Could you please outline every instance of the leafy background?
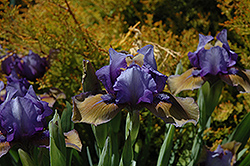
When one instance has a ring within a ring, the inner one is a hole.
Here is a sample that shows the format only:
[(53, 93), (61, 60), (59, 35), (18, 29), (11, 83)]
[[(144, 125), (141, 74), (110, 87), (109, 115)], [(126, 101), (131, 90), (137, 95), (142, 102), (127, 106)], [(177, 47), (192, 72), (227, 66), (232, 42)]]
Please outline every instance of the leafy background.
[[(198, 33), (214, 36), (225, 27), (228, 31), (229, 46), (239, 55), (238, 67), (250, 69), (250, 63), (250, 17), (250, 1), (246, 0), (239, 1), (229, 0), (212, 0), (208, 1), (198, 0), (123, 0), (119, 1), (109, 0), (88, 0), (84, 1), (64, 0), (0, 0), (0, 44), (4, 49), (13, 50), (19, 54), (26, 55), (30, 49), (41, 56), (47, 56), (50, 49), (57, 49), (61, 52), (52, 58), (52, 65), (43, 78), (39, 79), (34, 85), (41, 94), (44, 89), (54, 87), (61, 89), (66, 95), (67, 99), (58, 101), (54, 107), (61, 114), (66, 106), (66, 101), (71, 102), (71, 97), (81, 92), (82, 64), (83, 59), (89, 60), (94, 64), (96, 69), (108, 64), (109, 58), (107, 50), (111, 47), (119, 51), (124, 50), (128, 51), (139, 43), (143, 46), (150, 44), (155, 45), (155, 53), (159, 71), (167, 75), (174, 75), (177, 64), (181, 61), (184, 72), (191, 66), (186, 53), (195, 51), (198, 44)], [(211, 122), (211, 127), (205, 130), (204, 139), (208, 145), (214, 149), (228, 136), (250, 110), (250, 94), (239, 94), (235, 88), (225, 85), (218, 105), (212, 115)], [(164, 138), (165, 128), (164, 122), (154, 116), (148, 110), (142, 110), (140, 115), (141, 121), (140, 131), (135, 147), (139, 147), (137, 158), (139, 165), (156, 165), (157, 158)], [(187, 124), (182, 128), (177, 128), (174, 137), (170, 165), (188, 165), (193, 135), (198, 129), (191, 124)], [(88, 147), (94, 164), (98, 162), (98, 157), (95, 153), (95, 142), (90, 125), (84, 124), (76, 124), (75, 127), (78, 131), (84, 147), (81, 153), (73, 152), (72, 164), (76, 165), (87, 158), (86, 146)], [(196, 98), (197, 91), (181, 92), (180, 96), (190, 96)], [(0, 73), (0, 79), (6, 82), (5, 74)], [(125, 115), (123, 111), (121, 124), (125, 123)], [(11, 157), (6, 154), (0, 161)], [(246, 145), (248, 149), (250, 142)]]

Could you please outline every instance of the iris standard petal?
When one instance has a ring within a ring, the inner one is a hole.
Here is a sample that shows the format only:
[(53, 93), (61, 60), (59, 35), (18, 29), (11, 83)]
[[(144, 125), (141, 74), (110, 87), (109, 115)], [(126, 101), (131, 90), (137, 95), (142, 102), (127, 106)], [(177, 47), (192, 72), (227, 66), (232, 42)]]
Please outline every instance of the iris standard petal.
[(152, 45), (148, 45), (146, 46), (145, 46), (137, 51), (139, 53), (144, 55), (144, 64), (148, 67), (150, 66), (151, 67), (155, 70), (157, 70), (157, 67), (154, 55), (154, 47)]
[(15, 96), (24, 96), (26, 93), (28, 89), (30, 84), (29, 83), (25, 78), (23, 78), (19, 79), (15, 71), (16, 70), (12, 70), (11, 75), (6, 77), (7, 78), (7, 82), (6, 91), (9, 93), (13, 92), (17, 90), (17, 94), (16, 92)]
[(205, 36), (201, 34), (199, 34), (199, 43), (196, 51), (194, 52), (189, 52), (188, 55), (190, 62), (193, 67), (197, 67), (200, 68), (200, 63), (199, 65), (200, 60), (198, 55), (200, 51), (204, 50), (204, 48), (208, 42), (209, 42), (214, 39), (213, 38), (212, 36)]
[(133, 66), (133, 67), (126, 70), (122, 72), (120, 76), (118, 77), (116, 82), (114, 86), (114, 89), (116, 93), (116, 103), (128, 103), (134, 106), (135, 105), (141, 102), (145, 102), (150, 103), (153, 101), (153, 93), (156, 93), (156, 84), (154, 80), (151, 76), (151, 75), (142, 71), (140, 67), (136, 66)]
[(15, 103), (13, 105), (15, 109), (13, 109), (12, 113), (14, 117), (17, 121), (20, 128), (20, 133), (21, 137), (29, 137), (33, 135), (38, 131), (42, 131), (45, 126), (43, 122), (39, 119), (37, 118), (40, 114), (40, 109), (29, 100), (26, 98), (16, 97), (18, 98), (13, 99)]
[(188, 98), (190, 97), (184, 98), (176, 97), (168, 93), (161, 93), (161, 95), (166, 95), (165, 99), (161, 100), (163, 97), (158, 98), (155, 100), (156, 104), (148, 104), (144, 106), (147, 108), (158, 117), (159, 117), (164, 120), (164, 122), (173, 124), (174, 125), (178, 127), (180, 127), (189, 122), (191, 122), (196, 125), (198, 121), (199, 117), (199, 108), (197, 104), (195, 102), (193, 98)]
[(230, 49), (229, 45), (227, 41), (227, 30), (225, 29), (223, 30), (218, 34), (216, 38), (222, 43), (222, 44), (221, 48), (222, 46), (228, 53), (230, 58), (230, 62), (228, 67), (230, 67), (236, 64), (236, 63), (238, 56), (236, 53), (231, 50)]
[(199, 34), (199, 42), (196, 52), (197, 52), (203, 48), (205, 47), (205, 45), (214, 39), (214, 37), (209, 35), (207, 36), (205, 36), (201, 34)]
[[(2, 63), (1, 65), (2, 69), (2, 70), (6, 75), (10, 75), (12, 70), (15, 69), (17, 69), (17, 64), (20, 63), (21, 58), (18, 57), (17, 54), (14, 54), (10, 53), (13, 55), (8, 55), (8, 54), (1, 57), (0, 58), (1, 59), (5, 59)], [(7, 57), (8, 56), (10, 57)]]
[(85, 94), (81, 94), (76, 96), (72, 97), (73, 101), (73, 111), (72, 120), (74, 123), (78, 123), (82, 122), (97, 125), (108, 122), (109, 121), (116, 116), (116, 114), (123, 108), (117, 107), (119, 106), (113, 103), (109, 103), (105, 102), (102, 98), (103, 94), (98, 94), (94, 96), (88, 96), (87, 98)]
[(128, 66), (127, 67), (126, 57), (131, 56), (133, 55), (129, 55), (122, 53), (117, 52), (112, 48), (109, 49), (110, 59), (110, 75), (112, 83), (114, 84), (114, 81), (115, 83), (117, 77), (122, 73), (120, 72), (124, 70), (122, 69), (126, 69)]
[[(8, 102), (10, 103), (8, 104), (6, 104), (4, 110), (1, 111), (1, 127), (7, 132), (3, 134), (6, 134), (7, 141), (10, 142), (14, 140), (14, 139), (17, 140), (24, 136), (30, 136), (34, 134), (35, 132), (33, 125), (29, 119), (29, 118), (25, 111), (26, 110), (30, 109), (30, 105), (29, 102), (22, 101), (20, 97), (17, 97)], [(22, 103), (25, 104), (25, 109), (22, 104)], [(31, 117), (33, 116), (31, 115), (30, 115)]]
[(111, 79), (110, 72), (110, 66), (105, 66), (100, 69), (96, 71), (96, 75), (97, 77), (103, 84), (108, 93), (114, 94), (112, 93), (114, 93), (113, 86)]
[(224, 29), (215, 37), (218, 39), (218, 42), (219, 40), (222, 44), (221, 48), (222, 47), (228, 52), (229, 56), (229, 62), (228, 67), (230, 67), (236, 64), (236, 63), (238, 56), (236, 53), (231, 50), (230, 49), (229, 45), (227, 41), (227, 31), (228, 30)]
[[(238, 90), (242, 93), (246, 92), (249, 93), (250, 91), (250, 70), (242, 70), (235, 68), (230, 69), (235, 69), (234, 73), (231, 73), (224, 75), (220, 75), (220, 78), (229, 85), (234, 86), (236, 86)], [(230, 70), (228, 71), (230, 72)]]
[(187, 71), (180, 75), (173, 75), (168, 77), (167, 81), (170, 91), (175, 95), (184, 90), (192, 90), (197, 89), (201, 87), (205, 81), (202, 77), (198, 76), (193, 76), (193, 74), (192, 74), (195, 70), (195, 68), (192, 68), (188, 70)]
[(208, 50), (201, 50), (203, 51), (199, 53), (199, 58), (200, 62), (201, 72), (200, 74), (202, 77), (208, 74), (215, 75), (216, 75), (220, 72), (221, 73), (227, 73), (227, 69), (228, 65), (226, 60), (228, 59), (226, 57), (225, 59), (226, 54), (224, 49), (218, 46), (214, 47), (213, 47)]
[(96, 75), (98, 79), (102, 82), (105, 88), (108, 92), (109, 93), (114, 94), (113, 86), (117, 78), (123, 70), (127, 68), (127, 64), (126, 59), (129, 55), (128, 55), (121, 53), (116, 52), (114, 49), (110, 48), (109, 50), (110, 58), (110, 64), (107, 66), (105, 66), (100, 69), (96, 71)]
[(236, 64), (238, 56), (238, 54), (237, 54), (231, 50), (228, 50), (229, 53), (231, 58), (231, 63), (230, 61), (229, 67), (230, 67)]
[(194, 52), (189, 52), (188, 55), (188, 57), (192, 66), (195, 67), (196, 67), (200, 68), (199, 64), (199, 60), (198, 56), (196, 52), (192, 53)]
[[(41, 122), (44, 126), (45, 127), (47, 126), (46, 119), (44, 118), (52, 114), (52, 112), (53, 112), (49, 106), (49, 104), (47, 102), (39, 100), (34, 91), (32, 86), (31, 85), (25, 97), (25, 98), (29, 99), (33, 104), (36, 109), (35, 108), (34, 111), (36, 110), (37, 115), (38, 114), (36, 119), (39, 123)], [(36, 127), (36, 130), (40, 130), (39, 127)]]
[(216, 37), (219, 41), (223, 43), (224, 47), (229, 50), (230, 50), (230, 48), (227, 41), (227, 31), (228, 30), (224, 29), (219, 33), (218, 34)]

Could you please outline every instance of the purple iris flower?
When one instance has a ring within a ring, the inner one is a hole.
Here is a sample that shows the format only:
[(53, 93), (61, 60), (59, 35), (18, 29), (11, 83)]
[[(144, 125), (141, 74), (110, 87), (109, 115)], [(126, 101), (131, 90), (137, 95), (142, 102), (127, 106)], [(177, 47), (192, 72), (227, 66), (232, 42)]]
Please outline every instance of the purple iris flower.
[(31, 85), (24, 97), (18, 96), (14, 98), (12, 97), (15, 95), (15, 91), (14, 93), (8, 93), (6, 98), (4, 102), (0, 105), (0, 125), (1, 123), (0, 129), (2, 133), (6, 136), (6, 141), (10, 142), (14, 141), (18, 141), (20, 139), (26, 139), (34, 135), (36, 132), (41, 131), (46, 127), (46, 122), (45, 117), (49, 116), (52, 112), (53, 111), (49, 108), (47, 103), (39, 100), (36, 95)]
[(218, 145), (217, 149), (214, 151), (208, 151), (206, 163), (205, 165), (208, 166), (212, 165), (215, 166), (231, 166), (231, 163), (233, 155), (231, 151), (227, 150), (224, 151), (222, 147), (220, 146), (222, 145)]
[(49, 56), (46, 58), (42, 58), (37, 54), (31, 51), (30, 50), (28, 55), (21, 58), (16, 54), (14, 53), (6, 53), (6, 55), (2, 56), (1, 59), (3, 60), (2, 63), (2, 70), (6, 75), (10, 75), (12, 70), (16, 70), (17, 73), (28, 80), (32, 81), (36, 81), (37, 78), (41, 78), (47, 70), (49, 67), (49, 63), (47, 58), (49, 58)]
[(212, 83), (220, 79), (232, 86), (236, 86), (242, 92), (250, 92), (250, 80), (249, 82), (250, 74), (250, 70), (242, 70), (238, 68), (234, 67), (237, 61), (238, 55), (230, 49), (229, 45), (227, 41), (227, 29), (223, 29), (216, 37), (217, 40), (213, 46), (211, 43), (214, 39), (212, 36), (205, 36), (199, 33), (199, 43), (196, 52), (189, 52), (188, 55), (190, 62), (193, 67), (181, 75), (170, 76), (168, 80), (168, 84), (171, 92), (177, 94), (183, 90), (191, 90), (195, 89), (200, 88), (205, 81), (208, 81)]
[(154, 50), (152, 45), (148, 45), (138, 50), (136, 55), (134, 55), (118, 52), (111, 48), (109, 49), (110, 59), (110, 64), (96, 71), (96, 76), (91, 77), (97, 77), (103, 84), (106, 90), (107, 94), (101, 93), (86, 92), (73, 97), (74, 111), (72, 120), (75, 122), (84, 122), (97, 125), (111, 120), (119, 111), (125, 107), (130, 111), (134, 110), (138, 111), (144, 107), (148, 108), (152, 112), (157, 116), (163, 119), (167, 123), (172, 123), (177, 126), (181, 126), (189, 121), (191, 121), (196, 124), (199, 116), (198, 107), (192, 98), (177, 98), (168, 93), (163, 92), (164, 88), (166, 84), (167, 76), (164, 75), (157, 71), (157, 67), (154, 55)]
[[(24, 89), (30, 84), (23, 78), (19, 79), (14, 75), (12, 70), (12, 74), (7, 78), (8, 80), (6, 88), (6, 97), (0, 105), (0, 146), (3, 147), (0, 151), (0, 157), (8, 152), (11, 147), (16, 143), (33, 143), (37, 145), (45, 141), (40, 138), (47, 133), (43, 130), (47, 125), (45, 118), (53, 112), (48, 105), (48, 103), (40, 100), (36, 95), (31, 84), (28, 89)], [(2, 88), (2, 83), (1, 84), (1, 90)]]
[(236, 153), (241, 145), (241, 143), (234, 141), (221, 145), (218, 145), (216, 150), (212, 151), (211, 151), (206, 148), (203, 149), (200, 159), (198, 163), (202, 166), (229, 166), (234, 165), (234, 164), (236, 161)]
[(109, 94), (113, 94), (117, 97), (115, 98), (117, 104), (127, 103), (133, 107), (141, 102), (152, 103), (153, 101), (153, 96), (164, 90), (167, 78), (168, 77), (158, 72), (153, 52), (153, 46), (149, 45), (138, 50), (138, 55), (134, 56), (129, 54), (117, 53), (114, 49), (110, 48), (109, 53), (110, 51), (110, 65), (105, 66), (96, 72), (98, 79), (101, 80)]
[(31, 137), (37, 132), (42, 131), (46, 125), (46, 121), (45, 117), (49, 116), (53, 112), (48, 105), (48, 103), (39, 100), (34, 91), (32, 86), (30, 86), (25, 96), (18, 96), (14, 97), (17, 91), (13, 92), (7, 93), (7, 97), (4, 102), (0, 106), (0, 129), (3, 134), (8, 142), (17, 141), (20, 139), (24, 140)]
[(46, 71), (48, 67), (48, 63), (46, 59), (47, 58), (42, 58), (37, 54), (31, 51), (29, 51), (29, 54), (21, 59), (21, 61), (19, 61), (17, 65), (18, 69), (19, 70), (17, 70), (20, 75), (28, 80), (32, 81), (36, 81), (36, 78), (41, 78), (44, 74)]
[(211, 36), (205, 36), (201, 34), (199, 34), (199, 44), (197, 49), (194, 53), (189, 51), (188, 55), (191, 65), (199, 70), (199, 74), (203, 77), (209, 74), (213, 75), (217, 75), (218, 73), (227, 74), (228, 72), (228, 68), (231, 67), (236, 64), (237, 59), (238, 55), (232, 51), (231, 51), (227, 41), (227, 31), (228, 30), (224, 29), (216, 36), (217, 40), (214, 46), (208, 42), (211, 42), (214, 38)]

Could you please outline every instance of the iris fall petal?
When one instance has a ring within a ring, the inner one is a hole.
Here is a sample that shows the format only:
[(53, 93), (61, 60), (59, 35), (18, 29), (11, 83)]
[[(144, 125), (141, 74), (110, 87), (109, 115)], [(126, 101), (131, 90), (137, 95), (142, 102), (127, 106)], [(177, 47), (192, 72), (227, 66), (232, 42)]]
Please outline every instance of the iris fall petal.
[(94, 96), (90, 96), (86, 98), (82, 95), (80, 93), (80, 95), (73, 97), (73, 107), (74, 107), (73, 111), (72, 120), (74, 123), (78, 123), (82, 122), (97, 125), (110, 121), (122, 108), (118, 107), (117, 105), (113, 103), (109, 103), (105, 102), (102, 98), (103, 94), (98, 94)]
[(0, 158), (7, 153), (9, 152), (7, 151), (9, 151), (11, 147), (9, 143), (10, 142), (1, 142), (0, 145)]
[(194, 72), (195, 68), (191, 68), (181, 75), (173, 75), (169, 77), (168, 78), (167, 83), (168, 81), (169, 88), (172, 94), (173, 93), (175, 95), (184, 90), (192, 90), (197, 89), (201, 87), (205, 81), (205, 80), (201, 79), (203, 78), (198, 76), (193, 76), (192, 73)]
[(199, 109), (193, 98), (184, 98), (176, 97), (168, 93), (164, 94), (167, 95), (169, 99), (167, 100), (163, 100), (156, 103), (155, 106), (150, 105), (146, 105), (147, 108), (158, 117), (159, 117), (165, 121), (166, 123), (170, 123), (175, 125), (176, 127), (180, 127), (189, 122), (191, 122), (195, 125), (198, 121), (199, 117)]
[(74, 129), (66, 133), (64, 133), (65, 139), (65, 141), (66, 147), (70, 147), (75, 149), (79, 151), (80, 153), (82, 149), (82, 144), (80, 139), (79, 136), (78, 132)]
[(236, 86), (238, 90), (242, 93), (247, 92), (245, 93), (249, 93), (250, 91), (250, 70), (247, 70), (243, 71), (245, 70), (236, 69), (236, 73), (234, 74), (221, 75), (220, 77), (223, 81), (232, 86)]

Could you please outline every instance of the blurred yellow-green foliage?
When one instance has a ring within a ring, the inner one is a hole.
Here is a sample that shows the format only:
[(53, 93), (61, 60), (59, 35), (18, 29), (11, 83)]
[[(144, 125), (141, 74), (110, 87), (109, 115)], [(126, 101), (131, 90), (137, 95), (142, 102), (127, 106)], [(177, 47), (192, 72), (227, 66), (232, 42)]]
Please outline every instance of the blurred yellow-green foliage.
[[(30, 50), (42, 56), (48, 55), (50, 49), (59, 49), (60, 53), (53, 58), (52, 66), (48, 71), (43, 78), (39, 79), (36, 84), (40, 89), (52, 87), (56, 87), (64, 91), (67, 97), (67, 100), (71, 101), (71, 97), (81, 92), (82, 60), (87, 59), (94, 63), (96, 70), (109, 63), (108, 49), (111, 47), (119, 51), (124, 50), (128, 51), (132, 48), (136, 48), (150, 44), (155, 45), (155, 54), (159, 71), (167, 75), (175, 74), (176, 65), (181, 61), (184, 71), (191, 66), (186, 53), (195, 51), (199, 40), (199, 33), (206, 35), (210, 34), (214, 36), (224, 28), (228, 29), (228, 37), (230, 46), (239, 56), (240, 61), (238, 65), (243, 68), (250, 68), (250, 57), (248, 56), (250, 52), (250, 2), (247, 0), (240, 1), (228, 0), (213, 0), (209, 1), (197, 0), (124, 0), (119, 1), (111, 0), (86, 0), (82, 1), (66, 0), (17, 0), (15, 6), (9, 4), (8, 0), (0, 0), (0, 44), (4, 49), (12, 50), (25, 55)], [(250, 109), (250, 95), (246, 94), (239, 94), (235, 88), (225, 85), (219, 104), (212, 116), (212, 127), (206, 130), (206, 134), (204, 138), (210, 146), (216, 145), (232, 131)], [(153, 134), (154, 138), (143, 139), (143, 135), (139, 136), (142, 141), (151, 141), (154, 148), (150, 148), (148, 154), (158, 153), (162, 141), (164, 136), (164, 122), (151, 116), (150, 112), (142, 112), (142, 126), (140, 130), (151, 130)], [(191, 149), (188, 144), (190, 131), (195, 130), (193, 126), (189, 124), (182, 129), (178, 129), (178, 133), (175, 137), (175, 145), (173, 153), (180, 153), (182, 149)], [(185, 157), (180, 157), (170, 162), (181, 165), (189, 161), (184, 161)], [(181, 94), (195, 97), (196, 91), (192, 92), (185, 92)], [(189, 152), (183, 152), (180, 156), (190, 156)], [(186, 143), (177, 141), (181, 138), (186, 139)], [(0, 74), (1, 79), (5, 80), (4, 74)], [(151, 117), (151, 121), (143, 120), (147, 119)], [(145, 161), (145, 163), (150, 163), (154, 161)]]

